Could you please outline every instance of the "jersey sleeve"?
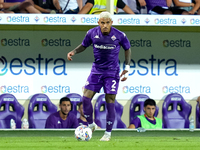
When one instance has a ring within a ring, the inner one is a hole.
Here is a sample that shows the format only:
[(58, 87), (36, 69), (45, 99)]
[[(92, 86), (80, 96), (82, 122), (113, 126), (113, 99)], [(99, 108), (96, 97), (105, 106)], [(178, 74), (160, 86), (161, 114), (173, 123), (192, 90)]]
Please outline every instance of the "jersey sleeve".
[(82, 46), (87, 47), (89, 47), (92, 43), (91, 34), (91, 30), (89, 30), (86, 34), (86, 35), (82, 42)]
[(137, 117), (135, 118), (134, 118), (130, 124), (134, 124), (135, 126), (135, 128), (137, 128), (141, 127), (141, 122), (139, 118)]
[(120, 43), (120, 44), (123, 48), (124, 50), (128, 50), (130, 47), (130, 42), (127, 37), (125, 33), (124, 32)]
[(117, 3), (117, 7), (123, 9), (126, 5), (122, 0), (118, 0)]
[(85, 4), (88, 3), (90, 3), (94, 5), (94, 0), (87, 0)]

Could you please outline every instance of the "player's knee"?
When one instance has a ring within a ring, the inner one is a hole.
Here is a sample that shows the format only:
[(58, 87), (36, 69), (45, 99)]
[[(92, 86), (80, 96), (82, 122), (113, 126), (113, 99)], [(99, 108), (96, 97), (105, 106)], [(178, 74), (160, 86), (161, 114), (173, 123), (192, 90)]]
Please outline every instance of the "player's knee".
[(114, 103), (115, 101), (115, 99), (116, 95), (112, 94), (106, 94), (105, 97), (107, 103)]
[(163, 13), (165, 14), (172, 15), (172, 12), (169, 10), (167, 10)]
[(182, 15), (188, 15), (190, 14), (186, 11), (184, 11), (183, 10)]
[(84, 89), (83, 96), (89, 98), (91, 98), (92, 99), (96, 92), (86, 89)]

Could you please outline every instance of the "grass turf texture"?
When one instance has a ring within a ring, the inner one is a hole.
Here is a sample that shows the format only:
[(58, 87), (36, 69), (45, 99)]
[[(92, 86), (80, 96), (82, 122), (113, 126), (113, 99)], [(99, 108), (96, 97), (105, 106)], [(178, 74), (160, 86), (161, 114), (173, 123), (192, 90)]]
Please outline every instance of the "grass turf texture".
[(200, 131), (188, 132), (190, 131), (147, 131), (143, 133), (139, 133), (134, 130), (130, 131), (112, 131), (112, 137), (111, 141), (107, 142), (102, 142), (98, 140), (103, 136), (104, 131), (94, 131), (92, 139), (88, 142), (81, 142), (76, 140), (74, 136), (74, 131), (64, 131), (60, 130), (50, 131), (41, 131), (43, 130), (37, 131), (11, 131), (7, 130), (5, 131), (0, 131), (0, 150), (36, 150), (46, 150), (44, 149), (53, 150), (66, 150), (70, 149), (75, 150), (83, 149), (92, 150), (114, 150), (118, 149), (123, 150), (123, 149), (130, 150), (128, 149), (141, 150), (141, 149), (148, 150), (164, 150), (168, 149), (173, 150), (183, 150), (187, 149), (194, 150), (200, 149)]

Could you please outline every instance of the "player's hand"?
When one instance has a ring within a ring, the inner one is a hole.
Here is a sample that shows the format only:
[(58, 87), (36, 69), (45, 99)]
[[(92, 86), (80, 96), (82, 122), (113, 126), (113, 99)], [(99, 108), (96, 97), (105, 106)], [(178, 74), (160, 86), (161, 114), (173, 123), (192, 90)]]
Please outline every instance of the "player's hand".
[(71, 58), (75, 53), (72, 51), (68, 53), (67, 58), (69, 61), (72, 61), (72, 58)]
[(190, 11), (187, 12), (192, 15), (195, 14), (195, 11), (192, 10)]
[(146, 6), (146, 4), (145, 0), (138, 0), (138, 1), (141, 7), (142, 6)]
[(121, 81), (126, 81), (128, 77), (128, 71), (127, 70), (123, 70), (123, 71), (120, 76), (120, 79), (122, 77)]

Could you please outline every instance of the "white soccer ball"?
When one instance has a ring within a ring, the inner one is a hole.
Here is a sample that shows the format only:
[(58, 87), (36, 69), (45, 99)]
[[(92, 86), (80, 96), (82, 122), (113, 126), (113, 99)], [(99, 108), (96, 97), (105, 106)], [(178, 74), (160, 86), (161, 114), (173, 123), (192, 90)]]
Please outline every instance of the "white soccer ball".
[(89, 141), (92, 137), (92, 132), (90, 128), (88, 126), (84, 125), (82, 125), (78, 126), (75, 130), (75, 138), (79, 141)]

